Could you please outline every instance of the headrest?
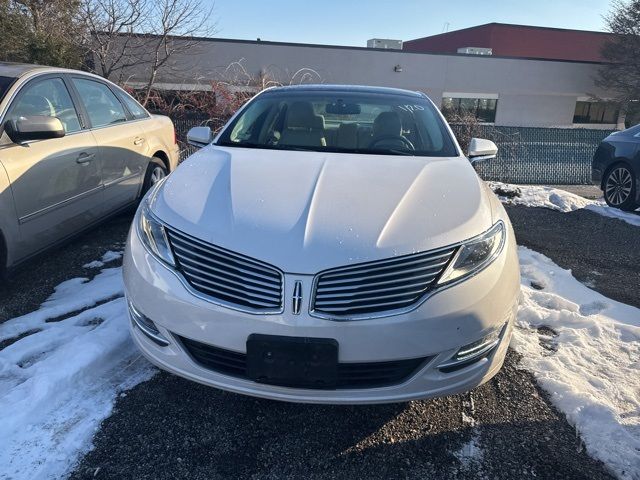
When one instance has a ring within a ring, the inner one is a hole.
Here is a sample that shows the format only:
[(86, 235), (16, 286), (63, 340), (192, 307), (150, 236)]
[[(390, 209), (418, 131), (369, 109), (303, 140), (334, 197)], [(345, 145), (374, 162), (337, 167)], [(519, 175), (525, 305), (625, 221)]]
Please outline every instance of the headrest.
[(389, 136), (398, 136), (402, 134), (402, 125), (400, 117), (396, 112), (388, 111), (390, 112), (383, 112), (378, 115), (374, 121), (373, 128), (373, 135), (376, 137), (391, 135)]
[(324, 118), (320, 115), (316, 115), (312, 105), (310, 102), (303, 102), (302, 101), (293, 103), (288, 107), (286, 123), (286, 128), (324, 129)]

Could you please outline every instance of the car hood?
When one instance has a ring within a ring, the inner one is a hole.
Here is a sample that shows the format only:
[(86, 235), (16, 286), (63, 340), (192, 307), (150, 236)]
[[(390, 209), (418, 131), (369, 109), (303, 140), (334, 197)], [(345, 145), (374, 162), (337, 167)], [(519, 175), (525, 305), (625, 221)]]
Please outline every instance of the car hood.
[(491, 203), (484, 186), (465, 158), (435, 158), (235, 148), (209, 146), (194, 154), (169, 176), (151, 202), (151, 210), (169, 226), (222, 247), (269, 263), (289, 273), (312, 274), (328, 268), (428, 250), (464, 240), (485, 231), (492, 225)]

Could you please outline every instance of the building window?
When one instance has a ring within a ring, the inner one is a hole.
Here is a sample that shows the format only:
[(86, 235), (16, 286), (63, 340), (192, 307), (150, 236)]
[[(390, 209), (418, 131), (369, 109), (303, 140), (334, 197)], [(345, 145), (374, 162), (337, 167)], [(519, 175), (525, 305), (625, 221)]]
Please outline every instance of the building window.
[(446, 96), (446, 93), (442, 101), (442, 111), (447, 120), (454, 123), (461, 120), (470, 115), (476, 118), (479, 122), (488, 123), (495, 123), (498, 99), (497, 98), (486, 98), (466, 97)]
[(616, 124), (618, 120), (619, 110), (617, 106), (613, 104), (605, 102), (589, 101), (584, 101), (578, 100), (576, 104), (573, 120), (573, 124)]

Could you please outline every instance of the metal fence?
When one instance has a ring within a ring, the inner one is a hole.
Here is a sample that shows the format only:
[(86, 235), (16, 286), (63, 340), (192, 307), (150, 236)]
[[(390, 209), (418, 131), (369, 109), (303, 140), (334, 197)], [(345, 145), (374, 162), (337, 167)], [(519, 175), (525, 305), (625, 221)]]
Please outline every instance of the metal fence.
[[(482, 179), (524, 184), (589, 184), (591, 179), (591, 160), (598, 145), (611, 131), (607, 130), (518, 127), (507, 127), (483, 125), (470, 126), (453, 124), (452, 128), (462, 146), (466, 149), (465, 144), (470, 136), (490, 139), (497, 144), (499, 151), (496, 159), (484, 162), (477, 166), (477, 170)], [(193, 116), (173, 118), (180, 147), (182, 160), (197, 150), (186, 143), (186, 133), (192, 126), (208, 125), (207, 116)]]
[[(613, 131), (609, 130), (518, 127), (504, 127), (479, 125), (472, 127), (472, 135), (476, 137), (487, 138), (495, 142), (499, 149), (497, 158), (477, 165), (477, 170), (482, 179), (524, 184), (589, 184), (591, 180), (591, 161), (599, 143)], [(452, 130), (463, 144), (462, 137), (469, 137), (469, 127), (461, 125), (452, 125)]]

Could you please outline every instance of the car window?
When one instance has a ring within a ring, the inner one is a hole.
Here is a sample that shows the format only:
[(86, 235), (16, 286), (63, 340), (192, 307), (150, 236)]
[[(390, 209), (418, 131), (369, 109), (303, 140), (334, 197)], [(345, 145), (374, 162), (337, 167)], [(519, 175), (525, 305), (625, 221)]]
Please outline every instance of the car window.
[(12, 77), (0, 76), (0, 101), (1, 101), (8, 90), (13, 83), (15, 82), (16, 78)]
[(147, 112), (140, 104), (127, 94), (121, 94), (120, 96), (122, 100), (133, 117), (133, 118), (138, 119), (148, 118), (150, 116)]
[(98, 127), (120, 123), (127, 120), (124, 108), (113, 92), (105, 85), (97, 81), (86, 79), (74, 78), (73, 81), (88, 114), (92, 127)]
[(6, 119), (11, 120), (16, 120), (21, 117), (36, 115), (56, 117), (61, 121), (66, 133), (72, 133), (80, 130), (81, 128), (78, 116), (69, 93), (62, 79), (60, 78), (48, 78), (41, 80), (35, 80), (30, 82), (20, 90), (20, 94), (12, 104)]
[(457, 150), (444, 121), (428, 99), (420, 96), (371, 92), (337, 91), (301, 91), (263, 94), (248, 104), (222, 133), (218, 141), (219, 145), (255, 148), (323, 151), (424, 156), (457, 156)]

